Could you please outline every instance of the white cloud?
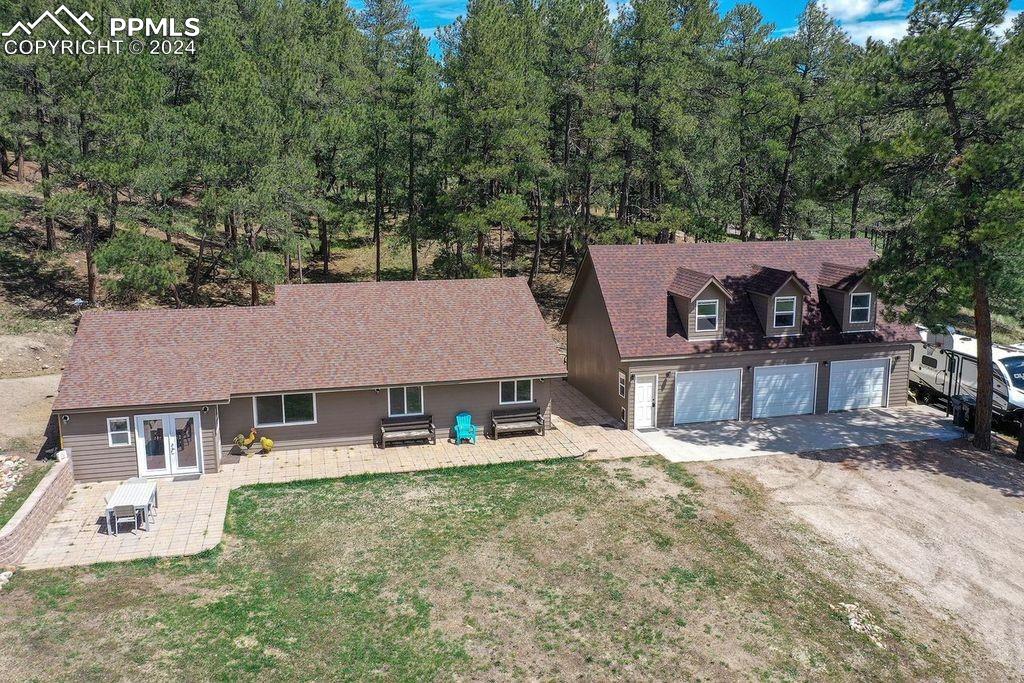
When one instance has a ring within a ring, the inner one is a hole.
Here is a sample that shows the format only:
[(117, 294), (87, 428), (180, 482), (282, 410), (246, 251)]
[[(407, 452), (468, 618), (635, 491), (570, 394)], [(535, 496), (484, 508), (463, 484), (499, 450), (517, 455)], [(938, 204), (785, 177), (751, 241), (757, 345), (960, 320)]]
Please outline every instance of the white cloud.
[[(852, 42), (863, 45), (869, 37), (884, 42), (901, 38), (906, 34), (908, 23), (906, 18), (884, 19), (843, 23), (842, 28), (850, 35)], [(1021, 14), (1021, 10), (1012, 10), (1007, 12), (1003, 22), (994, 28), (994, 33), (1000, 36), (1005, 34), (1012, 26), (1013, 21), (1017, 15)]]
[(845, 21), (853, 21), (873, 15), (889, 15), (900, 13), (903, 8), (903, 0), (823, 0), (822, 5), (834, 18)]
[(887, 42), (893, 39), (900, 39), (906, 32), (908, 23), (906, 18), (888, 19), (846, 23), (841, 27), (850, 35), (852, 42), (863, 45), (870, 38)]

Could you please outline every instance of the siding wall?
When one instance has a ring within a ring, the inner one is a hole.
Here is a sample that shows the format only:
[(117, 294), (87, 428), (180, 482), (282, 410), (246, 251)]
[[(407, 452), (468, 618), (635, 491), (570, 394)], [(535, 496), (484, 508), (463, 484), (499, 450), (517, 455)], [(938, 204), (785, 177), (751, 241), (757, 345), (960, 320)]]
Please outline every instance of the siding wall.
[[(742, 420), (751, 420), (752, 408), (753, 367), (777, 364), (817, 363), (817, 386), (815, 413), (827, 413), (828, 397), (829, 367), (822, 361), (846, 360), (889, 357), (897, 357), (896, 368), (889, 373), (888, 405), (894, 407), (906, 405), (907, 397), (910, 344), (824, 347), (810, 349), (797, 349), (771, 352), (763, 351), (745, 353), (708, 355), (679, 360), (635, 362), (629, 364), (630, 376), (658, 373), (658, 399), (656, 427), (672, 426), (674, 419), (675, 371), (735, 368), (743, 368), (740, 416)], [(633, 406), (630, 400), (627, 416), (627, 426), (633, 428)], [(628, 395), (632, 396), (633, 384), (630, 380)]]
[[(201, 410), (202, 406), (175, 406), (161, 409), (152, 407), (77, 413), (70, 413), (68, 422), (58, 419), (63, 449), (69, 450), (75, 481), (97, 481), (127, 479), (139, 475), (134, 429), (135, 415), (165, 412), (199, 412), (201, 417), (203, 472), (216, 472), (219, 464), (217, 437), (217, 411), (214, 405), (204, 414)], [(110, 417), (128, 417), (133, 432), (131, 445), (111, 447), (108, 443), (106, 419)]]
[[(765, 331), (765, 336), (798, 335), (802, 333), (802, 323), (805, 300), (803, 292), (791, 280), (780, 289), (773, 297), (755, 293), (749, 293), (752, 303)], [(774, 328), (774, 302), (777, 297), (796, 297), (796, 305), (795, 328)]]
[[(388, 415), (388, 395), (386, 389), (372, 390), (316, 392), (317, 424), (259, 428), (260, 433), (274, 440), (276, 448), (299, 448), (348, 445), (372, 443), (379, 429), (380, 419)], [(474, 423), (486, 430), (492, 410), (502, 407), (499, 402), (499, 382), (482, 382), (461, 384), (427, 385), (423, 387), (424, 412), (432, 416), (439, 438), (446, 438), (458, 412), (467, 411), (472, 414)], [(231, 449), (236, 434), (247, 434), (254, 423), (252, 396), (240, 396), (219, 407), (221, 418), (221, 438), (224, 449)], [(546, 422), (550, 425), (551, 383), (560, 379), (533, 380), (534, 403), (544, 410)]]
[[(723, 337), (727, 328), (726, 311), (727, 302), (725, 297), (715, 284), (711, 284), (697, 296), (689, 302), (686, 319), (686, 335), (689, 340), (718, 339)], [(698, 331), (696, 323), (696, 311), (697, 301), (717, 300), (719, 314), (718, 329), (713, 331)]]
[(611, 415), (618, 418), (626, 400), (618, 396), (618, 372), (621, 366), (617, 348), (605, 306), (590, 260), (585, 258), (578, 277), (577, 292), (572, 309), (568, 312), (567, 335), (567, 359), (568, 381), (585, 395)]

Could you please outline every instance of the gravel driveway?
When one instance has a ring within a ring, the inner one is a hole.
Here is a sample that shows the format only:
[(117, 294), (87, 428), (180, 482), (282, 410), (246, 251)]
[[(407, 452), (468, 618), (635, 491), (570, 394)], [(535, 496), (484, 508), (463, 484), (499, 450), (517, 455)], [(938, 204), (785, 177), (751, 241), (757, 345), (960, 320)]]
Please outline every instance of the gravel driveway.
[(989, 456), (973, 450), (964, 440), (948, 442), (931, 441), (717, 462), (715, 466), (743, 471), (757, 478), (770, 492), (772, 496), (817, 531), (824, 534), (868, 567), (891, 577), (938, 616), (953, 619), (963, 625), (988, 652), (978, 654), (992, 658), (1019, 672), (1024, 672), (1024, 464), (1008, 456), (1011, 451), (1004, 446), (1000, 455)]

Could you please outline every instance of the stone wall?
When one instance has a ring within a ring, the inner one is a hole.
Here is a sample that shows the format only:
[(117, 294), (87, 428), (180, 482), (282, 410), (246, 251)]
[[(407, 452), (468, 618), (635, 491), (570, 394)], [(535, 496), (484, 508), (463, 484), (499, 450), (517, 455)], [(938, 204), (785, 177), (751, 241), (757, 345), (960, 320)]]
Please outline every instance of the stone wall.
[(63, 503), (73, 486), (74, 480), (70, 461), (66, 458), (57, 462), (15, 514), (0, 531), (0, 567), (16, 567), (38, 538), (47, 524)]

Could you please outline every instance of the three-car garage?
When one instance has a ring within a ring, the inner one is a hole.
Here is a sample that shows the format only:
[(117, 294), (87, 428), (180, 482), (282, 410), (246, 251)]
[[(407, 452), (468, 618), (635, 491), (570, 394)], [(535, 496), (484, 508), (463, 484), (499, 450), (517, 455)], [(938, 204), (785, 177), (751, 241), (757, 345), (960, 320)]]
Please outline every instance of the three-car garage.
[[(891, 358), (859, 359), (748, 366), (746, 374), (743, 367), (674, 371), (671, 375), (674, 379), (674, 394), (672, 424), (679, 425), (747, 418), (757, 419), (880, 407), (887, 405)], [(743, 411), (744, 397), (749, 401), (749, 410)], [(752, 383), (749, 388), (743, 386), (746, 381)]]

